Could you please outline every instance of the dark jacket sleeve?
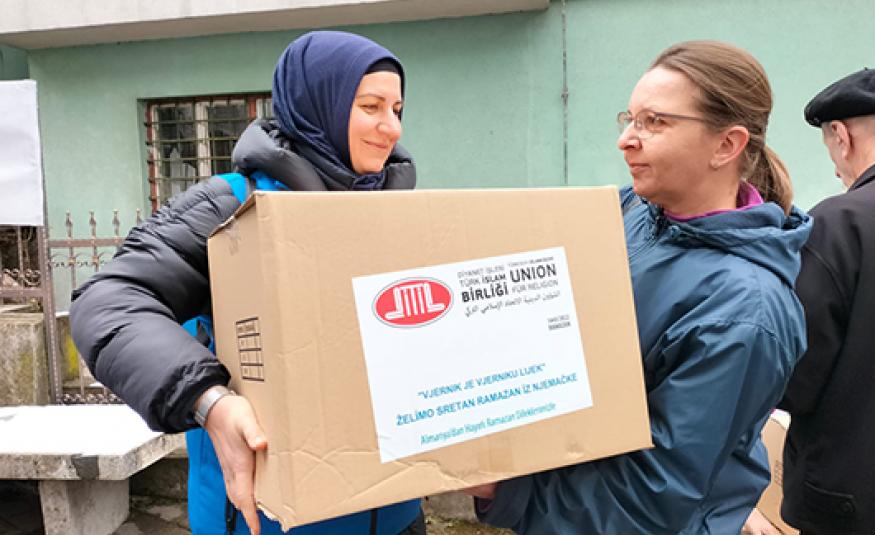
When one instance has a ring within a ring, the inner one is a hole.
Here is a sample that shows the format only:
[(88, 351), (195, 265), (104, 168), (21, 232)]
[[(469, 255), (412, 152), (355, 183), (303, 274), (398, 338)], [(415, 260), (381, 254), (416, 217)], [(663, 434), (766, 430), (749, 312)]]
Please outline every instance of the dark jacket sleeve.
[(232, 214), (239, 204), (226, 180), (213, 178), (190, 188), (172, 200), (147, 221), (132, 230), (111, 262), (74, 292), (70, 314), (72, 335), (78, 349), (94, 376), (140, 414), (152, 429), (170, 432), (178, 432), (194, 426), (191, 410), (198, 396), (211, 385), (228, 383), (229, 374), (212, 353), (184, 330), (179, 324), (211, 309), (207, 253), (207, 238), (214, 229)]
[[(656, 358), (662, 359), (672, 370), (647, 393), (654, 449), (638, 451), (502, 482), (498, 485), (495, 500), (485, 508), (479, 502), (478, 513), (485, 522), (514, 529), (517, 533), (658, 535), (679, 533), (687, 526), (736, 447), (745, 440), (752, 448), (758, 439), (757, 426), (779, 398), (792, 357), (773, 334), (753, 324), (732, 322), (697, 326), (663, 349)], [(752, 503), (744, 504), (748, 511), (756, 504)], [(740, 530), (746, 511), (737, 524)], [(768, 483), (764, 476), (762, 488)]]
[(802, 267), (796, 282), (796, 291), (804, 308), (807, 328), (808, 350), (797, 365), (784, 396), (779, 406), (794, 415), (809, 414), (816, 408), (825, 386), (829, 381), (844, 341), (854, 283), (860, 256), (859, 235), (850, 228), (843, 228), (851, 215), (832, 208), (833, 200), (812, 210), (815, 223), (810, 237), (802, 251)]

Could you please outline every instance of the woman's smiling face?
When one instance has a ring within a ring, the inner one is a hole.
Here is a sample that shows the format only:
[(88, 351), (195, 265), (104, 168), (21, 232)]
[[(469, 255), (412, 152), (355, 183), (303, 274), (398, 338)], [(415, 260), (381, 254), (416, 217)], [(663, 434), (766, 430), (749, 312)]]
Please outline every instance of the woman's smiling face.
[(402, 133), (400, 115), (403, 104), (401, 93), (401, 80), (399, 75), (392, 72), (381, 71), (367, 74), (362, 78), (355, 95), (349, 118), (348, 137), (350, 160), (353, 171), (360, 175), (380, 172)]

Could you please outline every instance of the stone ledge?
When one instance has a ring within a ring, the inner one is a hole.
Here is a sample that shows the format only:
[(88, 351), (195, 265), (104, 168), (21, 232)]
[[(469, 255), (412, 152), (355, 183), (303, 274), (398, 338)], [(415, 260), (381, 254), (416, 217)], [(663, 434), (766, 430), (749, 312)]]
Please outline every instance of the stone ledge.
[(183, 442), (182, 435), (166, 435), (149, 430), (141, 418), (128, 407), (120, 405), (102, 406), (82, 406), (8, 407), (0, 408), (0, 478), (9, 479), (94, 480), (124, 480), (178, 448)]

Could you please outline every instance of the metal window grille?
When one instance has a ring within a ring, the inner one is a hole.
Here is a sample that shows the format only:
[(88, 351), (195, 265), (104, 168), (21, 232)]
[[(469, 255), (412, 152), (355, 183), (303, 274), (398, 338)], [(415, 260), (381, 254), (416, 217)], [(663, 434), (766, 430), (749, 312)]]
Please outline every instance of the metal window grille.
[(231, 95), (177, 99), (166, 99), (147, 101), (145, 123), (150, 199), (153, 212), (169, 199), (199, 181), (214, 175), (232, 171), (231, 154), (234, 144), (247, 125), (256, 118), (272, 117), (272, 101), (269, 93), (261, 94)]

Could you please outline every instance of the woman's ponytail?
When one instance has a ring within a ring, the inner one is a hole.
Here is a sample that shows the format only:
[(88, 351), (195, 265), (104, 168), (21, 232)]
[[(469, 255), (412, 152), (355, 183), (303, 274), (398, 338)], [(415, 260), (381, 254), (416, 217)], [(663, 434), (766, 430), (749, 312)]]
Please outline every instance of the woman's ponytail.
[(785, 214), (789, 214), (792, 204), (793, 192), (789, 173), (785, 165), (775, 152), (763, 143), (761, 150), (752, 164), (750, 174), (746, 180), (755, 187), (766, 202), (775, 202), (784, 210)]
[(663, 52), (654, 62), (651, 68), (662, 67), (682, 73), (701, 91), (699, 105), (702, 116), (718, 131), (734, 125), (741, 125), (748, 129), (750, 137), (744, 152), (744, 160), (739, 170), (741, 178), (746, 180), (758, 190), (765, 201), (776, 202), (788, 215), (791, 208), (792, 196), (792, 186), (787, 168), (776, 154), (765, 145), (766, 130), (772, 107), (772, 94), (768, 79), (760, 63), (747, 52), (735, 46), (714, 41), (689, 41), (672, 46)]

